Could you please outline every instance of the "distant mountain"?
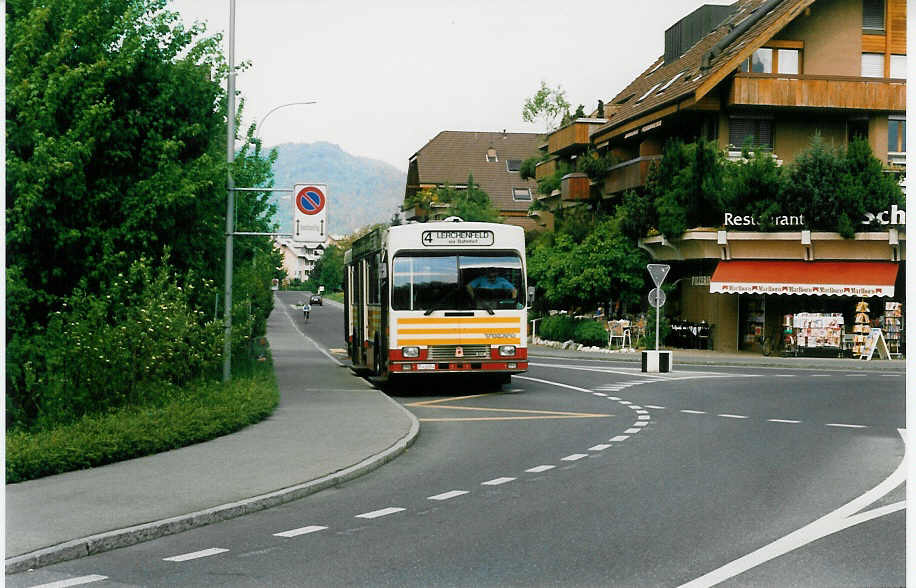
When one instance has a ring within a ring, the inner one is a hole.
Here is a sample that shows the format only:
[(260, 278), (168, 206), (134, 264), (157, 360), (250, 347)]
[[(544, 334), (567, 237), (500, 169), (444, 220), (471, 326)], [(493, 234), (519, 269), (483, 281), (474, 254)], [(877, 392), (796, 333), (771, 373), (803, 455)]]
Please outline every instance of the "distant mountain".
[[(291, 187), (298, 182), (324, 183), (328, 185), (328, 221), (329, 233), (333, 235), (347, 234), (360, 227), (375, 223), (388, 221), (403, 200), (406, 183), (406, 174), (393, 166), (381, 161), (352, 155), (344, 151), (337, 145), (325, 142), (310, 143), (287, 143), (276, 146), (278, 157), (274, 167), (275, 187)], [(291, 200), (279, 200), (284, 193), (274, 193), (272, 200), (277, 205), (278, 211), (275, 221), (280, 225), (281, 232), (292, 232)]]

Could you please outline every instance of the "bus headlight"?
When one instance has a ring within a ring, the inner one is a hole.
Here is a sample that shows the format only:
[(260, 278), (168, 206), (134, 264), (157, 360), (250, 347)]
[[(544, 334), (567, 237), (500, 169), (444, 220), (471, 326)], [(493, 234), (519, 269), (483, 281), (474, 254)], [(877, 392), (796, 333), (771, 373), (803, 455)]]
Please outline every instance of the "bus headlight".
[(516, 355), (516, 346), (512, 345), (499, 345), (499, 355), (503, 357), (511, 357)]
[(401, 349), (403, 357), (408, 358), (419, 358), (419, 347), (412, 346), (410, 347), (402, 347)]

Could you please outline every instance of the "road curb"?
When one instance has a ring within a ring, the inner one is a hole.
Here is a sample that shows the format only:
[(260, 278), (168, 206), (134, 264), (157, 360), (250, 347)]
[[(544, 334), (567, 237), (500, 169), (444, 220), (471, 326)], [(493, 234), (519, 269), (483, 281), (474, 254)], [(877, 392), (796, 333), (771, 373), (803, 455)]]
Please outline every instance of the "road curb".
[(404, 412), (410, 420), (410, 428), (406, 434), (386, 449), (344, 469), (303, 483), (246, 499), (179, 516), (84, 537), (10, 558), (5, 561), (5, 574), (13, 574), (141, 543), (218, 522), (231, 519), (290, 502), (357, 478), (387, 463), (406, 451), (414, 442), (419, 433), (420, 427), (417, 417), (382, 392), (376, 392)]

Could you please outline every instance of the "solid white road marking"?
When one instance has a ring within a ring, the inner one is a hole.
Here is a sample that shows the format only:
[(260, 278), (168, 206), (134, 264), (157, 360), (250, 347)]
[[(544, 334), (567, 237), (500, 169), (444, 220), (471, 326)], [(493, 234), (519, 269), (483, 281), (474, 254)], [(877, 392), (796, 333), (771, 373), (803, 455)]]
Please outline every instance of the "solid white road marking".
[(606, 397), (607, 395), (601, 392), (593, 392), (593, 395), (602, 397)]
[(495, 486), (507, 483), (515, 480), (517, 478), (509, 477), (502, 477), (480, 483), (482, 484), (480, 485)]
[(468, 494), (468, 491), (459, 490), (455, 490), (429, 497), (426, 499), (431, 500), (442, 501), (466, 494)]
[(637, 428), (631, 428), (624, 431), (625, 434), (634, 434), (639, 432), (643, 429)]
[(612, 446), (608, 444), (599, 444), (589, 448), (590, 451), (602, 451), (607, 449)]
[(80, 577), (72, 578), (65, 580), (48, 583), (33, 587), (34, 588), (63, 588), (91, 583), (107, 579), (107, 576), (97, 575), (89, 575)]
[(390, 515), (395, 513), (400, 512), (405, 510), (405, 508), (395, 507), (391, 507), (357, 515), (353, 518), (373, 519), (381, 517)]
[(555, 468), (557, 466), (551, 465), (540, 465), (535, 467), (525, 470), (526, 472), (535, 473), (539, 473), (550, 470)]
[(768, 419), (768, 422), (786, 423), (793, 424), (797, 424), (801, 422), (802, 421), (797, 420), (779, 419)]
[(588, 457), (587, 454), (573, 454), (562, 458), (562, 461), (575, 461)]
[(741, 415), (729, 414), (720, 414), (716, 416), (727, 418), (741, 419), (745, 419), (749, 418), (749, 417)]
[(824, 426), (834, 427), (849, 428), (868, 428), (865, 425), (849, 424), (829, 423)]
[[(906, 469), (908, 448), (905, 444), (904, 455), (896, 470), (886, 479), (869, 491), (839, 508), (804, 527), (736, 560), (681, 586), (681, 588), (708, 588), (740, 574), (757, 566), (824, 537), (850, 527), (905, 508), (905, 501), (896, 503), (864, 512), (859, 511), (878, 500), (905, 482), (907, 473)], [(905, 429), (899, 429), (901, 435), (906, 442)]]
[(704, 411), (690, 410), (684, 409), (679, 412), (691, 414), (706, 414), (706, 412)]
[(228, 549), (218, 548), (211, 548), (203, 550), (162, 559), (165, 561), (181, 562), (207, 557), (229, 551)]
[(290, 530), (274, 534), (274, 536), (289, 538), (312, 533), (325, 530), (329, 527), (323, 526), (318, 526), (314, 525)]
[(614, 437), (609, 440), (611, 442), (620, 442), (625, 440), (629, 438), (627, 435), (620, 435)]

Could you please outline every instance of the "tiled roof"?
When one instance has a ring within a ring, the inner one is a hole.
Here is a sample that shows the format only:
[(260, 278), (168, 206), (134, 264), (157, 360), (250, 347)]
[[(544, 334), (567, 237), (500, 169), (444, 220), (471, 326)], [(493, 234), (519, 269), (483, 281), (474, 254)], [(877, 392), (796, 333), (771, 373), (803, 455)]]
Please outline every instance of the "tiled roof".
[[(690, 48), (679, 58), (665, 65), (661, 56), (622, 91), (608, 102), (608, 123), (591, 133), (596, 136), (673, 103), (686, 99), (692, 98), (698, 101), (712, 88), (735, 70), (739, 61), (761, 46), (815, 0), (739, 0), (733, 4), (735, 10), (725, 20)], [(757, 9), (766, 12), (745, 31), (732, 40), (704, 65), (704, 56), (748, 18), (755, 18)]]
[[(473, 132), (467, 131), (442, 131), (415, 154), (419, 184), (435, 184), (466, 185), (469, 173), (473, 174), (474, 182), (489, 195), (495, 209), (510, 211), (527, 211), (536, 194), (537, 184), (532, 180), (522, 181), (519, 172), (507, 172), (507, 160), (524, 160), (539, 154), (537, 146), (545, 141), (543, 135), (534, 133)], [(531, 189), (532, 201), (514, 201), (512, 189), (524, 187)], [(498, 162), (487, 162), (487, 153), (490, 148), (495, 150)]]

